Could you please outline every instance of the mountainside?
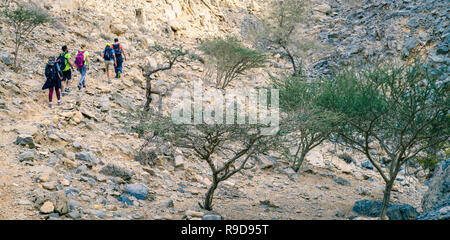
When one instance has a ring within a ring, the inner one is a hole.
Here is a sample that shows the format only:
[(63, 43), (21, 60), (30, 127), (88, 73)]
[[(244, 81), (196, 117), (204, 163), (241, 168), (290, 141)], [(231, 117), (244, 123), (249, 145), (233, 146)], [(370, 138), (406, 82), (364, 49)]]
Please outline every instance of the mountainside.
[[(256, 166), (239, 174), (224, 182), (215, 193), (214, 212), (208, 212), (199, 208), (197, 202), (202, 199), (210, 182), (211, 174), (207, 164), (196, 159), (190, 151), (173, 147), (170, 143), (156, 143), (150, 147), (152, 165), (145, 165), (135, 156), (143, 142), (138, 135), (125, 131), (117, 119), (118, 114), (130, 108), (141, 108), (145, 101), (145, 78), (140, 68), (149, 65), (155, 67), (162, 63), (162, 58), (149, 55), (147, 49), (155, 43), (180, 45), (195, 52), (199, 41), (210, 37), (232, 35), (245, 39), (246, 27), (265, 11), (266, 0), (220, 0), (132, 0), (42, 0), (33, 2), (45, 9), (57, 21), (37, 28), (23, 47), (19, 56), (21, 70), (16, 74), (12, 69), (14, 51), (13, 32), (4, 21), (0, 22), (0, 157), (0, 219), (169, 219), (200, 218), (204, 215), (219, 215), (227, 219), (347, 219), (358, 214), (352, 212), (353, 203), (361, 199), (380, 200), (383, 196), (383, 181), (377, 172), (370, 168), (364, 156), (326, 142), (309, 154), (303, 169), (296, 174), (284, 160), (275, 154), (254, 159)], [(328, 46), (327, 51), (308, 53), (307, 68), (328, 74), (330, 67), (350, 59), (364, 61), (377, 57), (393, 57), (399, 61), (407, 61), (417, 53), (429, 59), (438, 67), (448, 68), (449, 60), (448, 45), (450, 40), (449, 19), (449, 5), (447, 0), (393, 1), (360, 1), (316, 0), (310, 10), (319, 23), (304, 30)], [(58, 55), (62, 46), (67, 45), (73, 57), (81, 44), (86, 44), (92, 64), (86, 80), (87, 89), (79, 92), (76, 87), (80, 74), (74, 73), (70, 93), (63, 98), (64, 105), (48, 108), (48, 92), (40, 89), (44, 83), (44, 67), (48, 57)], [(172, 69), (155, 75), (153, 88), (168, 93), (163, 98), (163, 113), (168, 114), (175, 103), (170, 99), (173, 88), (190, 88), (193, 81), (207, 77), (205, 66), (199, 62), (179, 64)], [(427, 188), (423, 178), (429, 172), (415, 167), (410, 175), (406, 168), (400, 174), (393, 191), (392, 203), (413, 205), (420, 213), (422, 197)], [(100, 51), (116, 37), (120, 39), (128, 55), (122, 79), (115, 79), (108, 86)], [(251, 77), (244, 77), (231, 86), (237, 89), (267, 86), (269, 72), (276, 74), (290, 68), (285, 56), (274, 53), (266, 69), (252, 71)], [(354, 159), (348, 164), (342, 157), (344, 152)], [(158, 95), (151, 105), (157, 110)]]

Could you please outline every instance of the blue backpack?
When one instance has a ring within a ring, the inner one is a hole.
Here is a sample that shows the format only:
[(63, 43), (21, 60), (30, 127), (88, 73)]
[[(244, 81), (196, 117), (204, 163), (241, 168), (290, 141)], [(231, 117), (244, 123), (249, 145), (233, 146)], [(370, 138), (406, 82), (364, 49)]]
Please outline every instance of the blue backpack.
[(109, 61), (113, 60), (114, 58), (113, 53), (113, 49), (110, 47), (106, 47), (105, 50), (104, 56), (104, 60)]
[(122, 53), (122, 51), (120, 47), (121, 44), (119, 43), (117, 44), (113, 44), (113, 47), (116, 57), (121, 57)]

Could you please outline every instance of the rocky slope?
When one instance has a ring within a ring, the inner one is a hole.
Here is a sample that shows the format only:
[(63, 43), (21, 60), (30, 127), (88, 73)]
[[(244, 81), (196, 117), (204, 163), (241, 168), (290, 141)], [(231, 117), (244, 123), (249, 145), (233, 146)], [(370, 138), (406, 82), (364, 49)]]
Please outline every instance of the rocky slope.
[[(363, 199), (378, 200), (382, 198), (383, 182), (362, 156), (326, 143), (308, 155), (308, 162), (302, 172), (295, 174), (282, 160), (274, 156), (262, 157), (257, 167), (237, 175), (224, 183), (216, 193), (215, 212), (206, 212), (197, 207), (210, 182), (208, 166), (194, 158), (190, 152), (172, 148), (167, 144), (156, 145), (154, 149), (154, 166), (143, 165), (134, 157), (143, 141), (122, 129), (116, 117), (121, 111), (142, 106), (144, 102), (144, 80), (140, 67), (148, 62), (155, 67), (160, 61), (159, 57), (148, 56), (144, 49), (156, 42), (181, 44), (193, 50), (200, 40), (210, 36), (241, 33), (243, 20), (263, 13), (265, 1), (209, 0), (144, 1), (110, 0), (100, 2), (92, 0), (73, 1), (69, 0), (59, 1), (46, 0), (37, 2), (57, 20), (54, 24), (41, 27), (31, 35), (21, 54), (21, 72), (17, 74), (10, 70), (13, 53), (12, 33), (5, 23), (0, 24), (0, 129), (0, 219), (197, 219), (209, 215), (219, 215), (227, 219), (345, 219), (356, 214), (352, 210), (353, 203)], [(388, 54), (383, 47), (392, 40), (388, 37), (379, 40), (368, 31), (361, 33), (356, 22), (372, 24), (368, 14), (362, 15), (359, 9), (372, 10), (386, 5), (369, 5), (341, 5), (336, 1), (316, 1), (321, 10), (313, 10), (323, 23), (312, 28), (311, 33), (335, 46), (336, 52), (327, 58), (336, 61), (348, 55), (364, 56), (368, 50), (362, 50), (357, 46), (375, 47), (377, 53)], [(47, 107), (47, 92), (42, 91), (44, 63), (49, 56), (58, 54), (60, 47), (66, 44), (72, 53), (82, 43), (87, 44), (93, 63), (88, 76), (86, 91), (73, 90), (64, 100), (65, 105), (51, 109)], [(108, 86), (99, 54), (105, 43), (119, 35), (129, 55), (123, 78)], [(171, 71), (159, 73), (154, 81), (156, 89), (169, 90), (177, 87), (189, 87), (191, 82), (205, 76), (204, 67), (199, 63), (180, 64)], [(422, 181), (402, 171), (394, 189), (392, 203), (411, 204), (420, 212), (422, 195), (427, 188)], [(253, 77), (243, 79), (231, 87), (246, 88), (265, 85), (266, 72), (256, 70)], [(431, 42), (448, 43), (448, 26), (434, 28), (441, 36)], [(274, 60), (268, 70), (275, 72), (283, 71), (275, 66), (289, 66), (283, 58)], [(163, 100), (163, 112), (167, 113), (173, 104), (168, 94)], [(430, 15), (449, 21), (437, 4), (445, 1), (436, 1), (436, 14)], [(354, 160), (349, 164), (339, 157), (344, 152), (350, 154)], [(429, 48), (441, 57), (447, 57), (436, 44)], [(402, 47), (396, 47), (393, 54), (401, 57)], [(403, 1), (405, 6), (416, 6), (414, 1)], [(411, 15), (400, 14), (405, 23)], [(375, 16), (386, 9), (374, 10)], [(391, 24), (399, 28), (406, 25)], [(397, 33), (404, 36), (403, 30)]]

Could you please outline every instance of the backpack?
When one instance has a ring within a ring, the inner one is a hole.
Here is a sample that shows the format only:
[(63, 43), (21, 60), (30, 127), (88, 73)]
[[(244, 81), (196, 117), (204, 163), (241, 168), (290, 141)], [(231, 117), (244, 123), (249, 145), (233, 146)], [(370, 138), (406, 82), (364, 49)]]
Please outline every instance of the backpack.
[(56, 65), (48, 64), (47, 64), (45, 68), (45, 75), (47, 79), (53, 80), (53, 81), (58, 79), (58, 75), (56, 67)]
[(84, 55), (85, 51), (80, 52), (79, 50), (78, 53), (76, 56), (75, 61), (75, 65), (78, 67), (83, 67), (84, 65)]
[(66, 53), (61, 53), (63, 54), (60, 54), (56, 61), (56, 62), (59, 66), (61, 70), (64, 70), (66, 67)]
[(120, 57), (122, 55), (122, 51), (120, 47), (122, 45), (119, 43), (117, 44), (113, 44), (113, 47), (116, 57)]
[(113, 49), (110, 47), (106, 47), (105, 50), (104, 56), (104, 60), (109, 61), (113, 60), (114, 58), (113, 53)]

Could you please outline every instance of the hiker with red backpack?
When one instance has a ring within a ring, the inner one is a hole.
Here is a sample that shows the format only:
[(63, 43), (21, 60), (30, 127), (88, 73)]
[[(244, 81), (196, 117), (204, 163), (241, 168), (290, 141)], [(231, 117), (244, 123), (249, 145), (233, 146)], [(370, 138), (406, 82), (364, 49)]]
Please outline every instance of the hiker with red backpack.
[(58, 105), (62, 105), (60, 93), (61, 83), (62, 78), (63, 80), (63, 73), (59, 67), (59, 66), (60, 65), (55, 62), (55, 57), (49, 57), (48, 63), (46, 64), (45, 71), (45, 75), (47, 79), (42, 88), (42, 90), (49, 89), (49, 105), (50, 109), (52, 106), (52, 102), (53, 92), (56, 91), (56, 93), (58, 101)]
[(117, 60), (117, 66), (115, 67), (115, 71), (116, 75), (115, 78), (120, 78), (122, 73), (123, 73), (123, 62), (127, 60), (122, 44), (120, 43), (118, 38), (116, 38), (114, 39), (114, 43), (112, 46), (114, 50), (115, 56)]
[(85, 90), (86, 88), (85, 80), (87, 72), (89, 69), (89, 62), (88, 55), (89, 57), (89, 52), (85, 50), (86, 46), (85, 44), (81, 44), (80, 48), (82, 49), (78, 51), (78, 52), (75, 59), (75, 64), (77, 68), (81, 75), (80, 80), (78, 85), (78, 89), (81, 90), (82, 86)]
[(107, 43), (105, 48), (102, 52), (102, 56), (104, 60), (106, 69), (106, 72), (108, 80), (108, 84), (111, 84), (110, 75), (110, 70), (112, 70), (112, 66), (114, 63), (114, 67), (117, 67), (117, 61), (114, 50), (111, 46), (111, 44)]

